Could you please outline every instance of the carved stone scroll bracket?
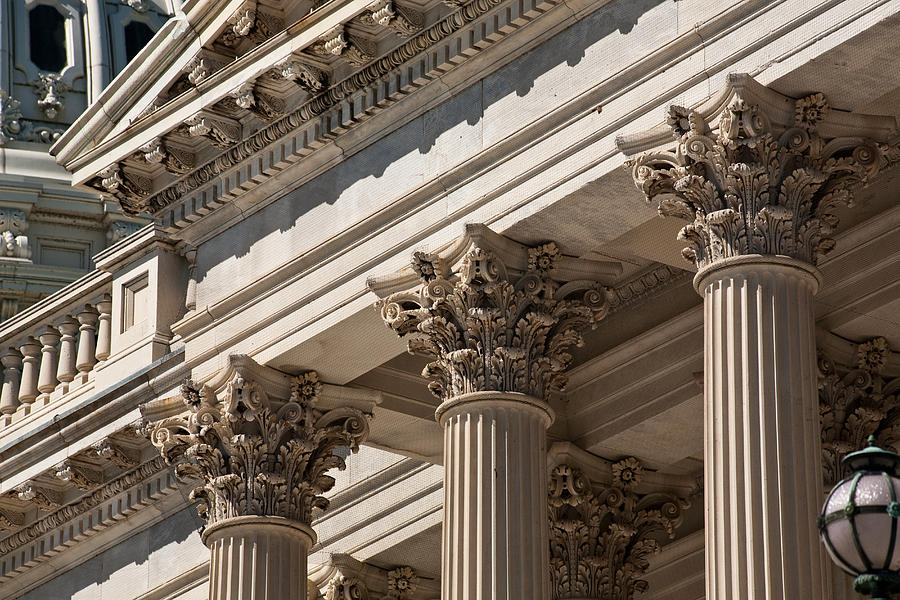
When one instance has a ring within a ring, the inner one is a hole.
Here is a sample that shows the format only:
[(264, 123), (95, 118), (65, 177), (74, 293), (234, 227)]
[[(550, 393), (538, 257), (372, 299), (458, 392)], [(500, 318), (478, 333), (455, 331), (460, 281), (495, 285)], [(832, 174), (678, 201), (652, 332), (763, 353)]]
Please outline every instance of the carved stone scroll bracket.
[(158, 164), (163, 166), (167, 172), (177, 175), (185, 174), (193, 168), (195, 161), (193, 153), (188, 152), (176, 147), (170, 147), (162, 138), (157, 137), (139, 148), (136, 158), (150, 165)]
[(55, 467), (54, 472), (55, 476), (62, 481), (69, 483), (82, 490), (87, 491), (93, 490), (101, 485), (105, 482), (102, 471), (97, 466), (75, 460), (67, 459)]
[(133, 215), (140, 214), (145, 208), (145, 199), (150, 194), (152, 183), (149, 177), (123, 168), (119, 163), (114, 163), (99, 173), (99, 186), (94, 186), (109, 194), (115, 196), (126, 213)]
[(243, 84), (229, 94), (237, 107), (251, 112), (262, 120), (271, 122), (283, 116), (285, 112), (285, 104), (284, 100), (277, 96), (266, 92), (256, 86), (251, 81)]
[(631, 600), (637, 592), (645, 592), (648, 585), (641, 577), (649, 568), (648, 557), (660, 550), (660, 541), (675, 538), (675, 530), (682, 520), (682, 511), (691, 505), (687, 499), (663, 492), (637, 493), (645, 471), (637, 459), (627, 458), (611, 464), (612, 477), (610, 484), (594, 487), (581, 470), (567, 464), (560, 464), (553, 469), (550, 480), (549, 500), (550, 510), (550, 540), (551, 600), (618, 599)]
[(321, 56), (331, 55), (342, 58), (353, 66), (360, 67), (374, 60), (376, 50), (374, 44), (370, 44), (357, 37), (352, 37), (347, 34), (342, 24), (321, 35), (317, 43), (310, 46), (310, 51)]
[(62, 505), (62, 493), (56, 490), (50, 488), (35, 481), (28, 481), (14, 488), (12, 494), (21, 501), (35, 505), (39, 508), (46, 511), (54, 510)]
[(137, 466), (141, 463), (141, 453), (138, 449), (125, 446), (112, 439), (108, 438), (95, 443), (91, 447), (92, 451), (99, 457), (109, 461), (119, 468), (125, 470), (133, 468)]
[(856, 345), (856, 354), (853, 364), (841, 364), (819, 349), (818, 360), (818, 380), (820, 420), (822, 432), (823, 472), (825, 489), (831, 489), (842, 477), (844, 472), (839, 461), (849, 452), (863, 448), (869, 435), (875, 435), (879, 445), (896, 449), (900, 443), (900, 377), (888, 377), (884, 371), (892, 351), (884, 337), (876, 337)]
[(367, 7), (367, 11), (362, 17), (362, 21), (367, 24), (372, 23), (391, 29), (400, 37), (406, 38), (414, 35), (423, 29), (425, 20), (421, 13), (396, 4), (391, 0), (376, 0)]
[(201, 111), (184, 121), (188, 137), (204, 137), (220, 148), (227, 148), (238, 142), (241, 137), (241, 126), (238, 121), (207, 111)]
[(190, 84), (196, 86), (208, 78), (214, 73), (226, 65), (229, 61), (228, 57), (223, 56), (205, 49), (202, 49), (186, 67), (184, 71)]
[(324, 71), (310, 64), (304, 62), (292, 56), (276, 64), (270, 73), (277, 79), (284, 79), (294, 81), (298, 85), (311, 94), (315, 94), (324, 91), (328, 84), (328, 76)]
[(4, 507), (0, 507), (0, 530), (4, 530), (9, 531), (17, 529), (25, 525), (26, 521), (26, 517), (24, 513), (18, 512)]
[[(345, 463), (337, 448), (347, 448), (355, 452), (368, 433), (368, 423), (376, 400), (367, 392), (352, 391), (322, 384), (314, 371), (293, 377), (256, 363), (244, 356), (231, 356), (229, 367), (202, 387), (187, 383), (182, 388), (183, 407), (180, 414), (160, 419), (151, 425), (151, 440), (179, 478), (199, 477), (203, 482), (190, 496), (199, 503), (198, 512), (210, 527), (238, 517), (277, 517), (309, 527), (315, 510), (324, 510), (329, 503), (323, 496), (335, 483), (327, 473), (333, 468), (344, 469)], [(170, 407), (175, 400), (168, 400), (162, 404)], [(152, 414), (154, 407), (145, 407)]]
[(580, 259), (563, 255), (552, 241), (530, 248), (497, 234), (482, 225), (469, 225), (458, 243), (439, 254), (415, 253), (409, 269), (388, 277), (369, 280), (369, 287), (383, 299), (376, 304), (386, 324), (401, 336), (408, 336), (408, 351), (431, 358), (422, 375), (432, 380), (429, 389), (444, 401), (472, 392), (517, 392), (546, 401), (551, 391), (564, 388), (566, 378), (564, 373), (572, 359), (567, 350), (582, 343), (581, 332), (594, 327), (609, 309), (608, 283), (621, 272), (620, 264)]
[[(678, 237), (689, 244), (682, 254), (701, 270), (729, 258), (754, 254), (787, 256), (815, 265), (818, 256), (834, 248), (832, 235), (838, 221), (833, 209), (840, 204), (852, 205), (856, 189), (869, 183), (882, 167), (886, 145), (897, 137), (895, 118), (860, 115), (831, 108), (822, 93), (794, 99), (758, 84), (747, 74), (731, 74), (723, 91), (695, 109), (670, 106), (666, 125), (637, 135), (617, 138), (618, 149), (628, 155), (655, 148), (626, 163), (639, 190), (658, 207), (659, 214), (688, 220)], [(674, 133), (675, 148), (668, 141)]]

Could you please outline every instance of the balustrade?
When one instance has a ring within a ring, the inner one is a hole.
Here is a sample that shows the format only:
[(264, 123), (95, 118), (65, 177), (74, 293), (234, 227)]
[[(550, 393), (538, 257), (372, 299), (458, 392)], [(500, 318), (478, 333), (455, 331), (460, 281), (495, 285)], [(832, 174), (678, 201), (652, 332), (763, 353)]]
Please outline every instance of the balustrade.
[(2, 390), (0, 394), (0, 428), (7, 425), (86, 383), (92, 372), (110, 356), (112, 328), (111, 323), (112, 298), (109, 289), (109, 279), (89, 285), (88, 290), (76, 288), (59, 298), (52, 297), (43, 311), (39, 305), (6, 322), (0, 330), (0, 347), (6, 347), (6, 351), (0, 357), (3, 370)]

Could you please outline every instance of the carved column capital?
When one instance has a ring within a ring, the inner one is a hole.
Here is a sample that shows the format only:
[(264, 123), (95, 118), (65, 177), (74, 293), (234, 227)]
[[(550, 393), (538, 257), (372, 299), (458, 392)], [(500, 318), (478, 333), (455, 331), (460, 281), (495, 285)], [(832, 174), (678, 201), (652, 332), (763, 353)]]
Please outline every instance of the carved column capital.
[(256, 516), (277, 517), (309, 526), (314, 508), (325, 509), (329, 503), (323, 496), (334, 484), (334, 479), (326, 474), (332, 468), (344, 469), (344, 460), (334, 452), (337, 447), (346, 447), (355, 452), (367, 434), (371, 407), (337, 405), (320, 397), (322, 387), (313, 371), (292, 378), (272, 369), (258, 365), (246, 357), (232, 357), (232, 365), (213, 382), (198, 388), (189, 383), (182, 387), (183, 402), (187, 409), (183, 414), (163, 419), (151, 426), (151, 439), (167, 463), (175, 466), (178, 478), (200, 478), (203, 484), (192, 492), (191, 498), (201, 501), (198, 511), (210, 526), (235, 518)]
[(659, 551), (658, 537), (662, 534), (671, 539), (682, 518), (682, 511), (691, 505), (687, 499), (663, 492), (637, 493), (643, 474), (643, 468), (636, 458), (628, 458), (612, 464), (612, 482), (593, 491), (590, 480), (577, 468), (564, 463), (555, 467), (550, 478), (549, 502), (550, 510), (550, 544), (551, 596), (552, 600), (617, 598), (631, 600), (636, 592), (644, 592), (649, 584), (639, 577), (647, 572), (649, 556)]
[(682, 253), (701, 270), (733, 257), (752, 255), (783, 255), (815, 266), (818, 256), (834, 248), (833, 232), (838, 220), (833, 211), (839, 204), (852, 205), (855, 190), (869, 182), (887, 162), (888, 146), (897, 135), (895, 118), (853, 114), (830, 107), (822, 93), (794, 99), (758, 84), (747, 74), (732, 74), (722, 92), (696, 109), (670, 106), (666, 125), (675, 138), (674, 148), (665, 143), (660, 128), (616, 140), (620, 150), (627, 154), (662, 146), (626, 163), (637, 186), (649, 201), (657, 203), (659, 214), (689, 220), (678, 236), (689, 244)]
[(567, 350), (582, 343), (581, 334), (604, 317), (610, 304), (606, 284), (621, 270), (618, 264), (579, 259), (562, 255), (553, 241), (529, 249), (480, 225), (470, 225), (460, 243), (443, 254), (415, 253), (409, 269), (388, 278), (370, 280), (369, 286), (383, 298), (378, 304), (383, 320), (401, 336), (409, 336), (408, 351), (431, 358), (422, 375), (432, 380), (429, 389), (444, 402), (465, 394), (488, 391), (522, 393), (545, 401), (552, 389), (561, 389), (567, 381), (564, 372), (572, 358)]
[(880, 446), (896, 448), (900, 439), (900, 378), (887, 375), (884, 370), (892, 351), (884, 337), (877, 337), (854, 345), (855, 356), (836, 359), (820, 349), (818, 355), (819, 414), (821, 426), (824, 482), (827, 491), (842, 478), (841, 458), (848, 453), (864, 447), (869, 436), (874, 434)]

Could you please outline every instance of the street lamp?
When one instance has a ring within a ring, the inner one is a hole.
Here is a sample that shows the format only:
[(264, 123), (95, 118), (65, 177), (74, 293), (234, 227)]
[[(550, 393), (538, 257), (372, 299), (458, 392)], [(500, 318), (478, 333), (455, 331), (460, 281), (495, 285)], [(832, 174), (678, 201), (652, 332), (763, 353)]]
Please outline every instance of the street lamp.
[(842, 462), (851, 472), (850, 476), (842, 481), (830, 492), (818, 520), (820, 534), (830, 556), (839, 567), (855, 577), (854, 588), (859, 593), (871, 595), (874, 600), (889, 600), (892, 594), (900, 591), (900, 522), (900, 480), (897, 475), (900, 459), (898, 454), (875, 446), (875, 437), (870, 435), (868, 448), (845, 455)]

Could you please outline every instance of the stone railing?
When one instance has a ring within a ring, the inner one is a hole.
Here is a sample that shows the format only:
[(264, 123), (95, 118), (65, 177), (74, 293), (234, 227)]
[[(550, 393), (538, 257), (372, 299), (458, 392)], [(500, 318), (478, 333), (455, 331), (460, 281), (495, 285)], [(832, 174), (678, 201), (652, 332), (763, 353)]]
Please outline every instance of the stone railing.
[[(104, 389), (119, 382), (122, 375), (139, 371), (171, 351), (171, 324), (183, 314), (188, 273), (186, 263), (163, 231), (150, 225), (94, 256), (95, 270), (0, 325), (0, 363), (3, 369), (2, 386), (0, 390), (0, 437), (30, 415), (40, 412), (54, 415), (59, 411), (40, 411), (44, 406), (62, 404), (87, 393), (95, 387)], [(114, 363), (116, 367), (103, 374), (103, 370)]]
[(112, 274), (100, 271), (94, 271), (0, 326), (0, 362), (3, 368), (3, 383), (0, 392), (0, 427), (6, 427), (64, 395), (81, 388), (89, 381), (95, 368), (110, 356), (111, 342)]

